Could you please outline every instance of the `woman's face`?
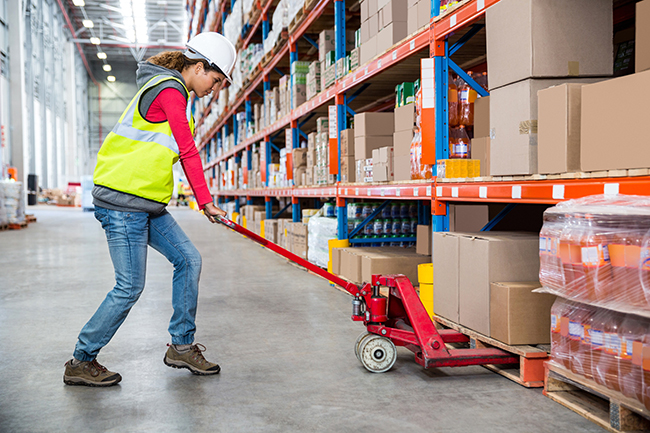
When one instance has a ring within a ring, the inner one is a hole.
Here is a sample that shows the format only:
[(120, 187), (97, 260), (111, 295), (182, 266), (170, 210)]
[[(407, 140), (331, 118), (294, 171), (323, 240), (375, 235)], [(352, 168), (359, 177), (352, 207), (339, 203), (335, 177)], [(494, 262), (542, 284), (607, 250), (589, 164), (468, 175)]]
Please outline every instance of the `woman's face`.
[(201, 63), (197, 63), (195, 66), (195, 74), (192, 89), (197, 97), (203, 97), (219, 90), (225, 78), (223, 74), (213, 71), (206, 72)]

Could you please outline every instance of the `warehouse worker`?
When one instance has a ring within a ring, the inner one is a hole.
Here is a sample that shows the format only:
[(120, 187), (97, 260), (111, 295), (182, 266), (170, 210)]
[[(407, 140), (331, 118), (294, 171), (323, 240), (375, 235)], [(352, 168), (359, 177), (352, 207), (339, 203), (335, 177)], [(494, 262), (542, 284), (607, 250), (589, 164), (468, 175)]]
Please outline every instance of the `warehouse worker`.
[(206, 347), (194, 343), (198, 288), (202, 262), (199, 252), (166, 209), (174, 188), (172, 167), (179, 159), (199, 205), (210, 222), (215, 223), (217, 216), (226, 216), (225, 212), (214, 205), (204, 177), (202, 163), (193, 139), (194, 122), (189, 109), (190, 93), (203, 97), (219, 90), (224, 78), (229, 81), (236, 55), (235, 47), (221, 34), (206, 31), (190, 39), (184, 52), (163, 52), (139, 64), (137, 75), (139, 90), (100, 149), (95, 170), (93, 191), (95, 215), (105, 231), (115, 272), (116, 284), (80, 332), (72, 359), (65, 364), (64, 382), (70, 385), (111, 386), (121, 381), (121, 375), (110, 371), (97, 362), (96, 358), (101, 348), (109, 342), (139, 297), (144, 287), (148, 245), (162, 254), (174, 265), (172, 292), (173, 312), (168, 330), (172, 341), (164, 357), (164, 363), (170, 367), (185, 368), (198, 375), (219, 374), (220, 366), (207, 361), (202, 354)]

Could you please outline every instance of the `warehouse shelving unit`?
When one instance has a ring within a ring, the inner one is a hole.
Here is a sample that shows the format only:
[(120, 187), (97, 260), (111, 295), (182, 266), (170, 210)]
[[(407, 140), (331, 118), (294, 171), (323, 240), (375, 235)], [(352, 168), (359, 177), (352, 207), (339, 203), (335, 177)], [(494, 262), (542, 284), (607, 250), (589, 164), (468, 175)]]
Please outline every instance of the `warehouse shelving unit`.
[[(268, 163), (270, 158), (272, 135), (291, 127), (293, 147), (299, 147), (299, 136), (307, 136), (300, 130), (314, 125), (308, 122), (314, 113), (324, 116), (330, 114), (330, 121), (335, 121), (338, 134), (347, 127), (346, 114), (355, 114), (355, 110), (382, 111), (393, 104), (380, 96), (389, 93), (394, 83), (391, 78), (412, 76), (415, 68), (419, 79), (420, 59), (431, 58), (434, 72), (435, 108), (423, 110), (423, 149), (428, 163), (448, 156), (447, 98), (448, 74), (451, 69), (463, 78), (483, 97), (488, 94), (465, 73), (461, 62), (453, 62), (450, 57), (478, 34), (484, 35), (484, 11), (500, 0), (466, 0), (440, 15), (440, 0), (432, 0), (432, 17), (429, 24), (370, 61), (360, 66), (299, 107), (293, 107), (290, 113), (206, 164), (205, 169), (211, 170), (220, 162), (237, 155), (259, 143)], [(649, 175), (590, 178), (589, 174), (579, 173), (571, 179), (548, 176), (528, 176), (463, 179), (434, 179), (422, 182), (369, 184), (342, 184), (307, 187), (249, 189), (232, 191), (212, 190), (218, 199), (247, 197), (247, 202), (252, 203), (252, 197), (266, 197), (267, 217), (271, 218), (271, 198), (286, 197), (292, 200), (294, 221), (299, 221), (299, 200), (306, 198), (327, 198), (336, 200), (341, 238), (347, 237), (346, 201), (356, 199), (397, 200), (423, 200), (431, 203), (433, 231), (449, 230), (448, 203), (455, 202), (545, 204), (551, 205), (563, 200), (595, 194), (650, 194), (650, 179)], [(319, 31), (335, 24), (337, 59), (344, 55), (344, 30), (346, 14), (344, 1), (321, 0), (309, 2), (301, 21), (292, 28), (287, 40), (273, 51), (273, 55), (245, 87), (210, 129), (198, 147), (204, 152), (215, 143), (222, 129), (228, 127), (237, 112), (245, 111), (250, 122), (251, 99), (257, 96), (259, 87), (270, 89), (270, 81), (277, 78), (281, 68), (287, 68), (298, 59), (298, 53), (307, 50), (312, 42), (303, 37), (308, 30)], [(267, 17), (274, 5), (275, 0), (267, 0), (257, 4), (262, 12), (244, 33), (240, 46), (246, 47), (262, 27), (262, 38), (268, 33)], [(324, 107), (333, 102), (337, 108), (333, 116)], [(199, 125), (212, 109), (210, 104), (199, 120)], [(214, 30), (218, 30), (224, 20), (215, 20)], [(210, 0), (203, 0), (202, 11), (206, 9)], [(330, 152), (338, 152), (337, 147), (331, 146)], [(220, 14), (226, 16), (223, 3)], [(369, 84), (373, 92), (365, 91)]]

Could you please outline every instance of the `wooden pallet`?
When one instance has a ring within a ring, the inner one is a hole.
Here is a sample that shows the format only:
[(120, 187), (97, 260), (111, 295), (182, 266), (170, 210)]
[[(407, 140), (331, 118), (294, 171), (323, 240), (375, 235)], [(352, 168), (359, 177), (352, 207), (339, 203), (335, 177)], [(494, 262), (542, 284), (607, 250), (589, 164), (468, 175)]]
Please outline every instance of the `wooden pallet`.
[(304, 11), (307, 12), (308, 12), (314, 9), (315, 7), (319, 2), (319, 0), (306, 0), (304, 6)]
[(5, 231), (9, 229), (8, 224), (4, 224), (0, 225), (0, 231)]
[(620, 393), (607, 388), (550, 362), (546, 362), (545, 367), (545, 376), (544, 395), (570, 409), (611, 432), (650, 431), (650, 412), (638, 401), (629, 398)]
[(35, 216), (30, 214), (26, 214), (25, 217), (25, 221), (28, 223), (33, 223), (37, 222), (37, 220)]
[(23, 222), (19, 223), (9, 223), (8, 225), (8, 229), (11, 230), (18, 230), (23, 229), (28, 227), (28, 223), (26, 222)]
[(440, 316), (432, 316), (433, 321), (445, 327), (453, 329), (469, 337), (471, 348), (497, 348), (508, 352), (520, 357), (520, 361), (519, 366), (503, 365), (486, 365), (484, 367), (509, 379), (525, 387), (544, 387), (544, 363), (549, 360), (549, 355), (547, 350), (547, 346), (541, 347), (536, 347), (524, 345), (511, 346), (477, 332)]
[(307, 15), (307, 13), (304, 8), (300, 10), (299, 10), (295, 17), (293, 18), (288, 27), (288, 30), (289, 34), (292, 34), (298, 26), (302, 23), (304, 19)]

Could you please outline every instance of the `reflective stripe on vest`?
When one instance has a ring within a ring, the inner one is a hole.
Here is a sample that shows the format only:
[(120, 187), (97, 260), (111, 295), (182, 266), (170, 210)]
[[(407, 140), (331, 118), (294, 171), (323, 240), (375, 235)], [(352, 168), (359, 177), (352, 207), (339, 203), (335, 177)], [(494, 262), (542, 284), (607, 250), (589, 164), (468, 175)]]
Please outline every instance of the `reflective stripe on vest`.
[(138, 108), (143, 94), (148, 90), (168, 80), (177, 80), (187, 92), (188, 109), (186, 114), (192, 134), (194, 134), (194, 122), (189, 109), (189, 92), (180, 80), (173, 76), (159, 75), (149, 80), (137, 93), (127, 107), (116, 125), (106, 138), (98, 154), (94, 177), (95, 184), (163, 203), (168, 203), (171, 198), (173, 190), (173, 182), (172, 165), (179, 160), (179, 149), (168, 122), (152, 123), (143, 118)]

